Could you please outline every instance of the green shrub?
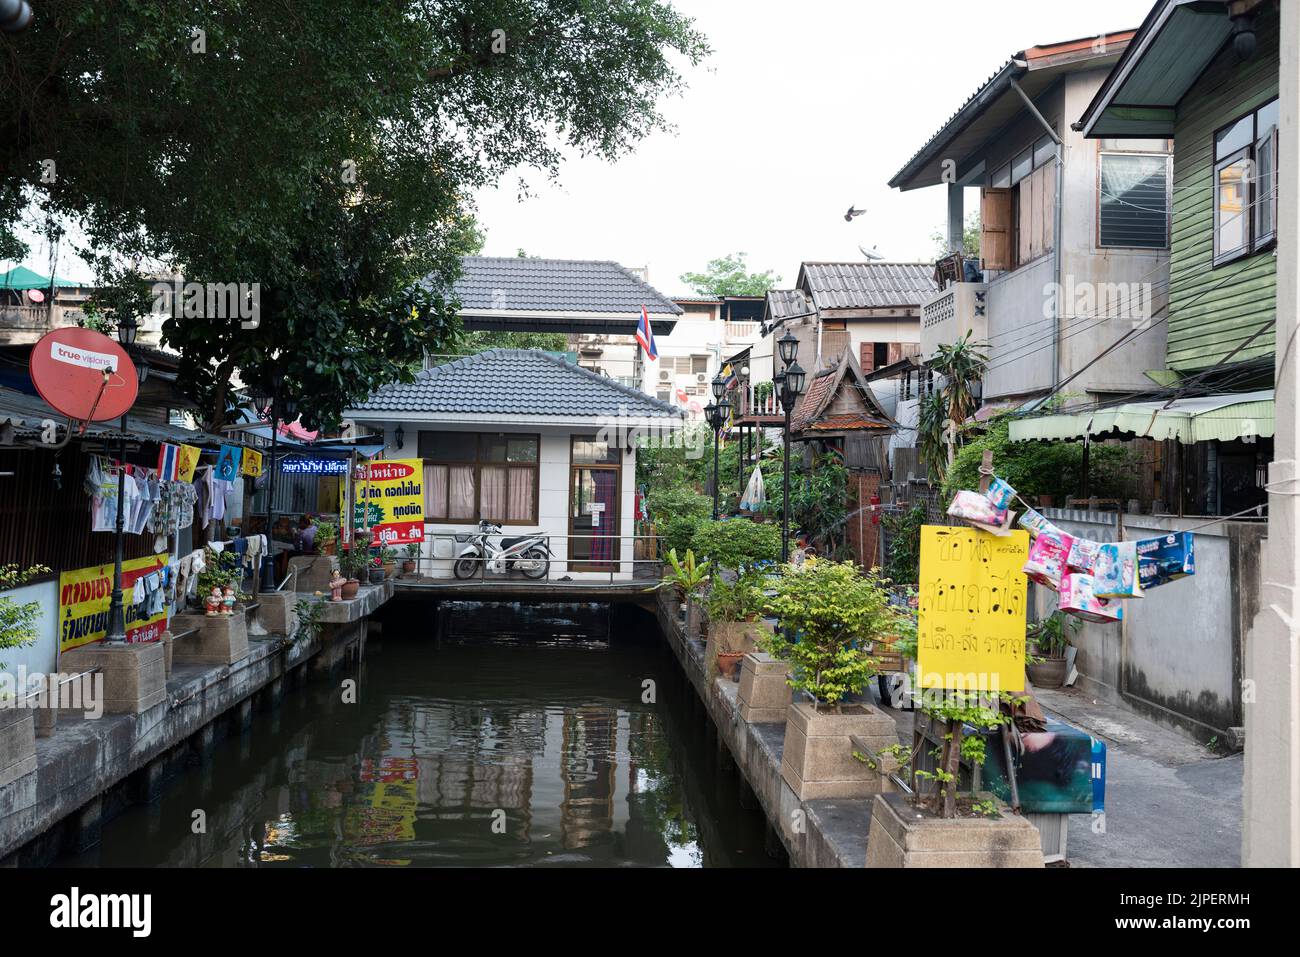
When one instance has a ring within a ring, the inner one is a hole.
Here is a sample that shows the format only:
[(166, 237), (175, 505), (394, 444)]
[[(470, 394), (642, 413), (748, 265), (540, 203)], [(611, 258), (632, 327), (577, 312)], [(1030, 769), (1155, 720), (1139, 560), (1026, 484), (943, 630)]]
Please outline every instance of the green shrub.
[[(897, 612), (890, 606), (886, 588), (874, 574), (862, 575), (852, 562), (837, 563), (810, 558), (800, 569), (785, 565), (768, 609), (780, 619), (782, 629), (764, 642), (768, 652), (794, 665), (790, 686), (813, 695), (817, 702), (837, 708), (846, 694), (858, 692), (876, 672), (875, 662), (865, 650), (867, 643), (879, 637), (892, 636), (898, 632)], [(788, 640), (782, 632), (787, 631), (798, 640)]]
[[(0, 597), (0, 650), (24, 647), (33, 643), (38, 638), (37, 627), (41, 617), (40, 603), (36, 601), (20, 603), (6, 597)], [(15, 564), (0, 565), (0, 592), (21, 587), (32, 578), (49, 572), (49, 567), (35, 566), (24, 569)]]
[(883, 515), (882, 523), (890, 535), (890, 543), (883, 571), (885, 577), (896, 584), (916, 584), (919, 580), (919, 566), (921, 527), (925, 524), (927, 513), (925, 505), (919, 501), (900, 515)]
[(712, 513), (712, 500), (686, 487), (676, 486), (657, 488), (652, 486), (648, 492), (646, 502), (649, 515), (655, 526), (660, 553), (665, 554), (672, 549), (682, 554), (690, 545), (693, 537), (700, 524), (708, 521)]
[(765, 562), (779, 561), (781, 546), (781, 530), (777, 525), (758, 523), (748, 519), (735, 518), (721, 521), (706, 521), (699, 525), (691, 541), (691, 547), (696, 554), (711, 561), (715, 567), (748, 571)]

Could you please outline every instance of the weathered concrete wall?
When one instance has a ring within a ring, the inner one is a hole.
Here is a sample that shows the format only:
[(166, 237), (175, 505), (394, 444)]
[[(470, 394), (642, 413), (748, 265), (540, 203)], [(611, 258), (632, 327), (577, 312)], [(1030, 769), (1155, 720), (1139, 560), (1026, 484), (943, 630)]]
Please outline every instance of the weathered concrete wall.
[(785, 730), (785, 723), (748, 724), (740, 717), (737, 699), (738, 685), (730, 680), (707, 678), (703, 641), (686, 639), (683, 623), (665, 589), (661, 589), (657, 606), (658, 621), (685, 674), (700, 697), (721, 738), (753, 792), (795, 867), (865, 867), (866, 845), (872, 803), (870, 799), (832, 799), (800, 801), (781, 775), (781, 759)]
[[(175, 664), (165, 700), (139, 714), (106, 714), (92, 721), (75, 712), (61, 712), (53, 735), (38, 741), (38, 768), (0, 789), (0, 862), (36, 841), (70, 819), (73, 844), (94, 844), (105, 808), (103, 797), (137, 773), (150, 780), (165, 775), (172, 755), (197, 741), (199, 749), (210, 748), (218, 723), (246, 706), (253, 696), (265, 690), (278, 700), (285, 682), (298, 683), (307, 669), (317, 672), (363, 654), (369, 623), (365, 615), (393, 595), (391, 582), (378, 587), (364, 587), (357, 601), (329, 605), (320, 636), (292, 643), (277, 635), (250, 638), (248, 656), (230, 665)], [(58, 835), (30, 854), (47, 857), (58, 852)]]
[[(1124, 602), (1125, 621), (1117, 624), (1085, 624), (1073, 641), (1078, 650), (1079, 686), (1089, 693), (1111, 700), (1124, 700), (1150, 716), (1206, 740), (1213, 736), (1228, 741), (1243, 723), (1241, 689), (1245, 636), (1260, 602), (1259, 556), (1266, 529), (1262, 524), (1227, 522), (1196, 530), (1196, 574), (1146, 591), (1145, 597)], [(1097, 541), (1114, 541), (1120, 538), (1114, 514), (1048, 508), (1044, 513), (1068, 533)], [(1140, 540), (1201, 525), (1205, 520), (1124, 515), (1123, 540)], [(1040, 617), (1055, 608), (1056, 593), (1033, 585), (1035, 608)]]

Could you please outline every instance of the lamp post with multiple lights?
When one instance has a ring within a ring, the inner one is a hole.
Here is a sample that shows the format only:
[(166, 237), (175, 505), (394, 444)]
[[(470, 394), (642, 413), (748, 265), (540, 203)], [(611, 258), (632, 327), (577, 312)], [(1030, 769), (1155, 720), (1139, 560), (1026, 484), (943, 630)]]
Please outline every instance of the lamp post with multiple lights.
[(731, 403), (724, 398), (725, 383), (719, 371), (712, 383), (712, 392), (715, 399), (704, 410), (713, 434), (714, 461), (713, 466), (713, 509), (712, 516), (715, 521), (719, 519), (719, 441), (722, 430), (726, 427), (731, 409)]
[(783, 445), (784, 464), (783, 473), (782, 550), (782, 563), (789, 561), (789, 506), (790, 436), (791, 414), (804, 388), (806, 374), (796, 361), (799, 343), (797, 338), (788, 331), (777, 342), (779, 356), (783, 364), (782, 370), (773, 377), (774, 383), (784, 412)]

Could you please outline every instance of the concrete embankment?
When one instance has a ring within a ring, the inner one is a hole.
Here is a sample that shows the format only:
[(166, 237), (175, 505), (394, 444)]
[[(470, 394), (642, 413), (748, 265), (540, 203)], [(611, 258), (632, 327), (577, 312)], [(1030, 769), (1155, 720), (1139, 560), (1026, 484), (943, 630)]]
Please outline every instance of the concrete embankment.
[(865, 867), (867, 838), (873, 799), (822, 799), (801, 801), (782, 776), (781, 765), (786, 723), (749, 723), (741, 718), (737, 697), (738, 685), (729, 679), (707, 676), (704, 641), (687, 638), (685, 623), (677, 611), (669, 589), (660, 589), (655, 609), (663, 633), (716, 728), (718, 734), (785, 849), (793, 867)]
[(46, 864), (62, 852), (83, 850), (98, 843), (102, 825), (125, 805), (155, 801), (168, 781), (196, 760), (204, 761), (217, 741), (250, 725), (254, 708), (276, 707), (287, 692), (301, 685), (310, 673), (325, 671), (363, 655), (370, 615), (392, 597), (392, 583), (363, 587), (355, 600), (324, 605), (318, 635), (291, 641), (283, 632), (295, 630), (292, 616), (285, 613), (285, 602), (269, 603), (249, 612), (247, 652), (231, 663), (210, 663), (185, 657), (181, 643), (198, 640), (195, 635), (178, 637), (174, 662), (162, 696), (150, 696), (139, 710), (90, 718), (79, 711), (61, 710), (47, 736), (35, 738), (35, 768), (0, 786), (0, 865)]

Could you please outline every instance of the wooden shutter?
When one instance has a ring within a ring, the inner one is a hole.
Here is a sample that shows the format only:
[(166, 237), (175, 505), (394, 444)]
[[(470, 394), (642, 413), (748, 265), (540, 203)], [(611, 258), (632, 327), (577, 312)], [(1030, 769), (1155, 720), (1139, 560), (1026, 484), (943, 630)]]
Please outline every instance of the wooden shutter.
[(868, 373), (874, 370), (874, 343), (868, 342), (860, 343), (860, 366), (863, 373)]
[(903, 358), (903, 343), (895, 342), (888, 343), (887, 364), (891, 365), (899, 361)]
[(984, 187), (981, 191), (981, 230), (980, 253), (984, 268), (990, 270), (1007, 270), (1013, 267), (1011, 243), (1012, 233), (1011, 213), (1012, 207), (1012, 190), (1008, 188)]

